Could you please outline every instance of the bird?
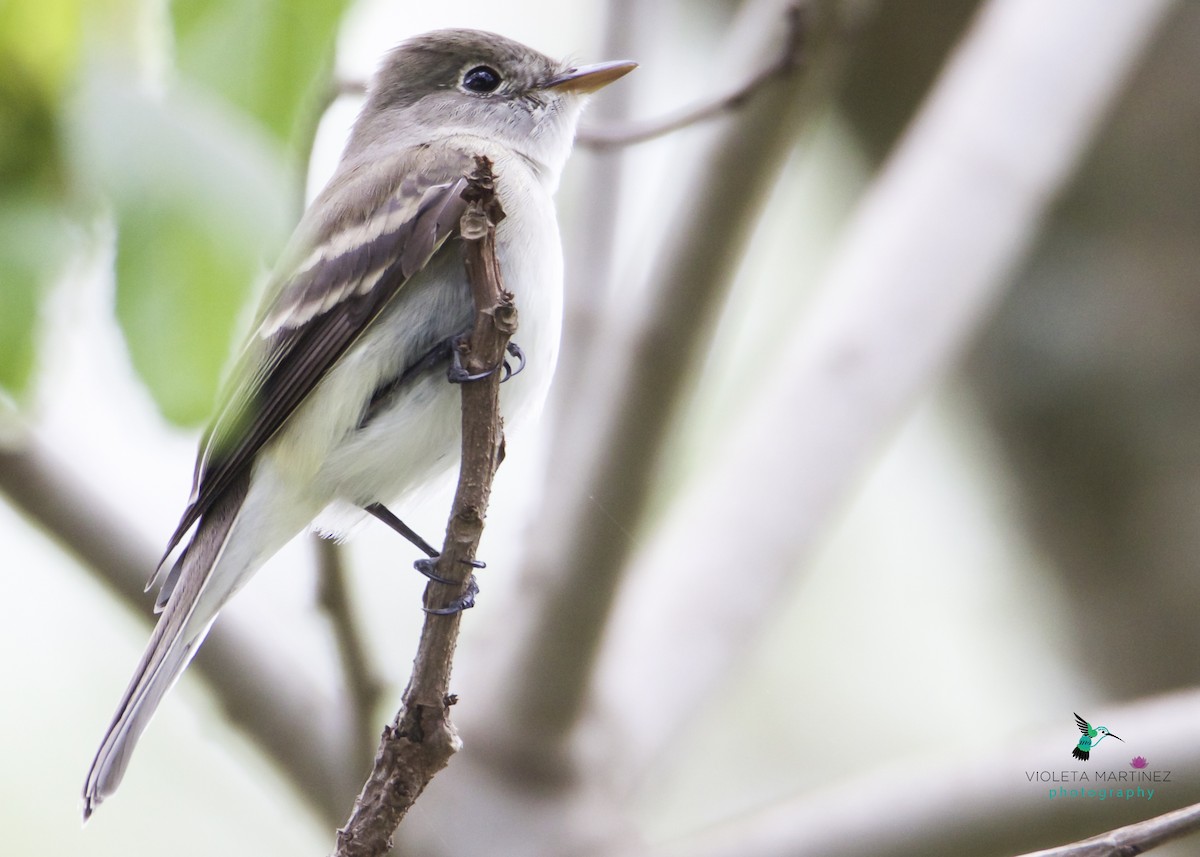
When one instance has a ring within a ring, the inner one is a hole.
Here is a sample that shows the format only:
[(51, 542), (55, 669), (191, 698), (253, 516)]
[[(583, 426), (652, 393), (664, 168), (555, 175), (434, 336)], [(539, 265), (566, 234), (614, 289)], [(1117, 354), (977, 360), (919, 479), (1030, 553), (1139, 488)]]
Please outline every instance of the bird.
[(1123, 740), (1103, 726), (1094, 727), (1087, 721), (1075, 712), (1076, 723), (1082, 735), (1072, 752), (1072, 756), (1078, 760), (1085, 761), (1089, 759), (1091, 750), (1106, 737), (1112, 737), (1123, 742)]
[(450, 381), (455, 342), (469, 327), (474, 313), (458, 232), (466, 181), (479, 155), (492, 161), (503, 218), (496, 230), (497, 255), (506, 285), (515, 293), (524, 370), (502, 386), (502, 406), (509, 423), (540, 409), (554, 371), (561, 329), (563, 263), (553, 199), (587, 95), (631, 71), (637, 63), (622, 61), (580, 66), (558, 61), (506, 37), (475, 30), (436, 30), (404, 41), (383, 58), (332, 178), (302, 216), (271, 276), (243, 347), (236, 357), (197, 454), (191, 496), (146, 589), (161, 585), (154, 609), (160, 617), (87, 773), (83, 791), (84, 821), (119, 787), (136, 744), (163, 698), (195, 654), (220, 610), (258, 568), (289, 540), (315, 523), (330, 535), (372, 515), (412, 539), (414, 535), (388, 507), (458, 463), (460, 398)]

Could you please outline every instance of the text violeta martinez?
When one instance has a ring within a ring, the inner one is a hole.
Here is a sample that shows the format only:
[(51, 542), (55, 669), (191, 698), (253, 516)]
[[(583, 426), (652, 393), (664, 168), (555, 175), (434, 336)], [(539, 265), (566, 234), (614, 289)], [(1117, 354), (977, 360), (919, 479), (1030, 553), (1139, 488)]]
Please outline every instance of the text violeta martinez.
[(1068, 770), (1056, 771), (1026, 771), (1028, 782), (1038, 781), (1043, 782), (1149, 782), (1164, 783), (1171, 782), (1171, 771), (1167, 770), (1093, 771)]

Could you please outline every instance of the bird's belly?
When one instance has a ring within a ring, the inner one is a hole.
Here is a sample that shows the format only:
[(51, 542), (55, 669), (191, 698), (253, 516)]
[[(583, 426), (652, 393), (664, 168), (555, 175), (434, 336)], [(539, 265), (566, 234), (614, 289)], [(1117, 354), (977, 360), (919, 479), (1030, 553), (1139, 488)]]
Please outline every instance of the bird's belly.
[(328, 484), (328, 494), (359, 507), (375, 502), (391, 502), (414, 488), (428, 483), (443, 475), (457, 461), (461, 435), (460, 424), (461, 418), (459, 389), (447, 380), (445, 366), (439, 365), (410, 383), (384, 407), (375, 412), (369, 422), (350, 431), (339, 445), (333, 448), (317, 479)]
[[(379, 409), (365, 425), (353, 429), (332, 449), (313, 481), (318, 493), (331, 499), (332, 505), (318, 522), (318, 530), (339, 535), (353, 527), (362, 517), (358, 510), (377, 501), (391, 506), (403, 517), (406, 499), (421, 489), (443, 486), (461, 458), (461, 387), (448, 381), (444, 365), (423, 374), (390, 401), (389, 406)], [(549, 373), (531, 365), (501, 387), (501, 405), (506, 427), (518, 427), (540, 408), (549, 380)]]

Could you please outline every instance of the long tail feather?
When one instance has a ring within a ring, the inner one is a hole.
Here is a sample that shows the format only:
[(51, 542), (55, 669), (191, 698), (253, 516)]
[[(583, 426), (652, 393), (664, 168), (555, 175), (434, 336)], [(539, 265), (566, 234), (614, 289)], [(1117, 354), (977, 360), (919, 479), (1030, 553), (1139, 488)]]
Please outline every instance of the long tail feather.
[(135, 745), (167, 692), (174, 685), (204, 639), (216, 615), (216, 609), (206, 610), (211, 615), (200, 615), (196, 607), (213, 578), (213, 569), (219, 562), (245, 494), (244, 484), (232, 491), (205, 517), (171, 575), (172, 591), (144, 653), (125, 692), (88, 773), (83, 792), (85, 821), (103, 800), (114, 792), (123, 778)]

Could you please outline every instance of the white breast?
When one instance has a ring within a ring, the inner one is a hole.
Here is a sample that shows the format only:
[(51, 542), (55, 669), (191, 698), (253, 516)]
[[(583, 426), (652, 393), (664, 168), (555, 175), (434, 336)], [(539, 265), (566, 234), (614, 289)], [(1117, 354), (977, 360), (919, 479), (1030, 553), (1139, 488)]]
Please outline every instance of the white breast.
[[(408, 365), (420, 355), (408, 354), (408, 326), (437, 311), (445, 312), (449, 278), (466, 278), (458, 243), (447, 244), (426, 269), (403, 288), (410, 293), (403, 306), (389, 307), (331, 370), (271, 444), (261, 464), (276, 472), (280, 483), (311, 507), (335, 506), (317, 525), (323, 531), (341, 533), (362, 516), (356, 510), (372, 502), (392, 503), (456, 466), (460, 456), (460, 391), (439, 371), (410, 386), (393, 406), (360, 430), (358, 420), (377, 385), (397, 364)], [(500, 392), (506, 431), (518, 433), (522, 424), (541, 411), (557, 359), (561, 330), (562, 300), (562, 256), (556, 218), (550, 195), (522, 160), (493, 152), (501, 203), (507, 215), (497, 228), (497, 249), (505, 285), (516, 297), (519, 325), (513, 340), (526, 354), (526, 370), (506, 382)]]

